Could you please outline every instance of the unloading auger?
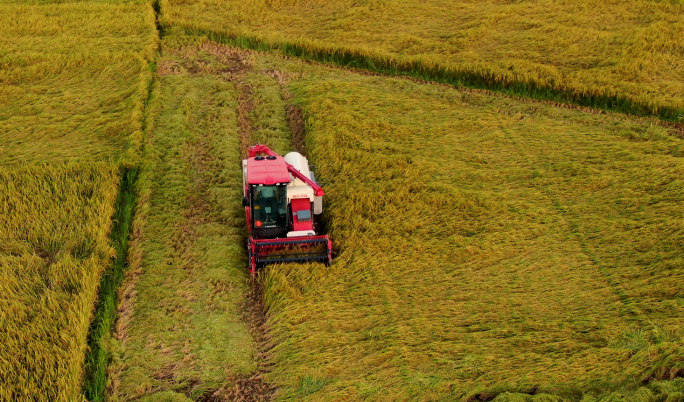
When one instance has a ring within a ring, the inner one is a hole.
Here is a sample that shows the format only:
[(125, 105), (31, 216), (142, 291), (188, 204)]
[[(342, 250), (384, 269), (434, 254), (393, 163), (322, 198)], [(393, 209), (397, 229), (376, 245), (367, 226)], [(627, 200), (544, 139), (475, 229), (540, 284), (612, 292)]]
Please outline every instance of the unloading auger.
[(321, 186), (317, 183), (306, 158), (297, 152), (288, 153), (285, 157), (281, 157), (264, 145), (256, 145), (249, 148), (249, 158), (242, 161), (244, 195), (243, 202), (250, 236), (248, 242), (249, 269), (253, 276), (258, 268), (268, 263), (320, 261), (330, 265), (332, 261), (332, 243), (327, 235), (322, 235), (316, 232), (320, 227), (320, 218), (323, 211), (322, 199), (324, 192)]

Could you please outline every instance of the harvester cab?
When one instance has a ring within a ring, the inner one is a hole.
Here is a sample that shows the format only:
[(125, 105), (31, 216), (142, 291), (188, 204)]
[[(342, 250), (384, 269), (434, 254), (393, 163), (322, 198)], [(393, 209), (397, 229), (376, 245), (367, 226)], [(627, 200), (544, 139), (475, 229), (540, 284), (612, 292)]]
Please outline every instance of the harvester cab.
[(323, 211), (322, 200), (324, 191), (316, 181), (306, 158), (297, 152), (288, 153), (285, 157), (280, 156), (264, 145), (255, 145), (249, 149), (249, 158), (242, 161), (244, 196), (243, 200), (249, 232), (248, 246), (249, 266), (250, 272), (254, 275), (257, 268), (269, 263), (319, 261), (329, 264), (332, 260), (332, 243), (327, 235), (320, 234), (320, 218)]

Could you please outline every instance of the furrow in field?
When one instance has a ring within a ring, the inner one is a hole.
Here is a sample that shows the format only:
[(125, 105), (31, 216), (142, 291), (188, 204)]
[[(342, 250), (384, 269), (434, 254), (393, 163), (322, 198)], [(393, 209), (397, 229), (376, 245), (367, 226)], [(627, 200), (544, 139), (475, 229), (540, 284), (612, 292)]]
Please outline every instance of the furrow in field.
[[(149, 162), (151, 193), (143, 236), (136, 248), (143, 254), (138, 271), (124, 287), (121, 321), (126, 323), (117, 334), (122, 343), (114, 366), (116, 388), (113, 394), (124, 400), (200, 399), (205, 398), (263, 400), (273, 393), (273, 388), (261, 379), (261, 371), (266, 369), (263, 355), (272, 346), (264, 314), (259, 284), (255, 281), (250, 291), (245, 259), (240, 160), (247, 146), (255, 141), (268, 144), (284, 154), (289, 148), (289, 132), (280, 88), (275, 78), (250, 70), (250, 55), (208, 43), (195, 47), (175, 47), (172, 37), (158, 66), (161, 75), (158, 114), (145, 158)], [(209, 293), (207, 283), (216, 288)]]

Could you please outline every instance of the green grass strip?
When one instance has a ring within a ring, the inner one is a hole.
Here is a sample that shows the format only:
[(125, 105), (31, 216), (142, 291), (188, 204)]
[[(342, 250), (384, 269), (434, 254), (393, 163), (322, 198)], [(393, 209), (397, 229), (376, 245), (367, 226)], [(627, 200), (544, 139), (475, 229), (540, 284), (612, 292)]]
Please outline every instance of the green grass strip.
[(84, 387), (85, 396), (90, 401), (105, 401), (106, 371), (111, 357), (105, 343), (111, 333), (111, 329), (116, 319), (116, 300), (117, 290), (122, 282), (127, 264), (128, 242), (130, 235), (135, 202), (135, 195), (134, 188), (138, 173), (137, 169), (123, 171), (111, 235), (112, 244), (117, 254), (115, 261), (101, 279), (98, 305), (89, 332), (89, 349), (85, 362), (85, 369), (86, 377)]
[[(349, 68), (365, 70), (380, 74), (394, 76), (404, 76), (462, 87), (492, 91), (508, 95), (546, 101), (551, 101), (602, 110), (623, 113), (638, 116), (654, 116), (664, 121), (675, 122), (682, 122), (684, 118), (684, 110), (670, 107), (659, 107), (655, 110), (645, 104), (633, 101), (622, 96), (606, 96), (579, 94), (549, 88), (531, 83), (498, 81), (496, 77), (485, 72), (469, 71), (455, 71), (436, 64), (428, 64), (421, 61), (409, 60), (401, 60), (365, 53), (352, 49), (342, 49), (326, 47), (318, 47), (292, 42), (279, 42), (269, 43), (256, 36), (237, 35), (181, 26), (177, 26), (188, 35), (205, 36), (212, 41), (219, 43), (246, 49), (268, 52), (279, 52), (287, 56)], [(165, 27), (172, 28), (173, 24)]]

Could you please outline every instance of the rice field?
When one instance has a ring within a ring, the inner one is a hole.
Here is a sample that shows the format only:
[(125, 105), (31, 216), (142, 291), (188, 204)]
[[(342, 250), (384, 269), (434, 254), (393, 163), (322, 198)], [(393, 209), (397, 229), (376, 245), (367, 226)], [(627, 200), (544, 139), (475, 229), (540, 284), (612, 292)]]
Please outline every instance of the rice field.
[(103, 334), (109, 337), (114, 304), (111, 289), (125, 264), (127, 235), (133, 203), (128, 182), (119, 192), (120, 175), (130, 179), (132, 168), (139, 163), (144, 117), (158, 39), (152, 6), (144, 1), (12, 1), (0, 3), (0, 187), (0, 295), (0, 363), (0, 401), (65, 401), (94, 400), (104, 392), (104, 375), (110, 352), (103, 344)]
[[(684, 113), (683, 6), (680, 1), (598, 2), (594, 1), (456, 2), (269, 0), (242, 3), (231, 0), (91, 1), (11, 0), (0, 5), (0, 340), (0, 401), (161, 401), (273, 399), (280, 401), (678, 401), (684, 394), (682, 269), (684, 144), (680, 130), (659, 120), (681, 121)], [(336, 246), (333, 266), (309, 264), (272, 265), (260, 273), (267, 320), (263, 322), (246, 274), (239, 162), (248, 145), (264, 142), (281, 154), (303, 146), (326, 190), (326, 227)], [(276, 56), (284, 55), (338, 65), (640, 114), (646, 119), (611, 113), (596, 114), (445, 86), (370, 75)], [(212, 40), (281, 54), (248, 52), (216, 44)], [(154, 8), (160, 6), (164, 40), (160, 43)]]
[(109, 234), (118, 190), (119, 170), (107, 163), (62, 164), (0, 168), (0, 295), (0, 338), (2, 342), (0, 357), (0, 401), (63, 401), (68, 402), (84, 400), (81, 392), (87, 336), (101, 275), (113, 255)]
[(141, 120), (147, 92), (149, 73), (147, 62), (133, 55), (21, 55), (4, 57), (0, 92), (2, 96), (0, 103), (0, 150), (3, 163), (36, 162), (52, 162), (76, 159), (134, 161), (140, 144), (142, 132)]
[(137, 53), (151, 60), (157, 47), (157, 33), (154, 27), (155, 17), (153, 10), (146, 1), (112, 1), (108, 2), (96, 1), (6, 1), (0, 5), (0, 46), (4, 50), (3, 56), (9, 53), (55, 53), (67, 55), (73, 53)]
[(137, 160), (142, 135), (142, 118), (152, 76), (149, 67), (159, 42), (152, 6), (146, 3), (50, 2), (7, 2), (0, 5), (0, 82), (0, 158), (3, 163), (34, 162), (51, 162), (76, 159), (109, 160), (131, 165)]
[(680, 395), (684, 382), (672, 379), (681, 373), (682, 262), (684, 227), (682, 208), (682, 141), (677, 132), (653, 124), (653, 120), (637, 120), (618, 115), (598, 115), (393, 79), (362, 76), (292, 63), (265, 61), (262, 70), (278, 69), (291, 78), (286, 88), (305, 112), (307, 150), (326, 188), (328, 228), (338, 250), (334, 266), (296, 265), (270, 266), (263, 279), (275, 347), (269, 352), (274, 369), (267, 378), (280, 388), (279, 400), (303, 401), (404, 400), (614, 400), (622, 395), (629, 400), (662, 400)]
[(263, 0), (248, 2), (233, 0), (162, 0), (163, 25), (184, 27), (190, 32), (208, 34), (227, 43), (259, 49), (275, 49), (289, 55), (395, 74), (403, 74), (477, 87), (490, 88), (529, 97), (547, 98), (639, 114), (654, 114), (669, 120), (681, 120), (684, 112), (684, 41), (684, 5), (679, 1), (641, 1), (631, 2), (584, 0), (539, 0), (520, 2), (501, 0), (481, 2), (436, 0), (417, 2), (402, 0), (335, 1)]

